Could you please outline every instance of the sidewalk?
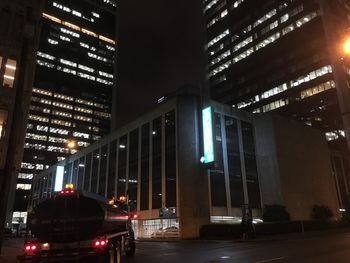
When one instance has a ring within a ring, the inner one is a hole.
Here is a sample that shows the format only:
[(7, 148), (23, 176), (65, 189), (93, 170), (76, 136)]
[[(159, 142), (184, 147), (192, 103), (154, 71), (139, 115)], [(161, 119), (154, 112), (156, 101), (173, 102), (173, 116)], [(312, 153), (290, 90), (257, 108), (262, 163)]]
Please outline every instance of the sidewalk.
[(322, 230), (308, 231), (303, 233), (301, 232), (285, 234), (277, 234), (273, 235), (259, 236), (255, 238), (245, 239), (247, 240), (239, 239), (234, 239), (231, 241), (236, 242), (257, 242), (274, 241), (278, 241), (294, 239), (301, 239), (312, 238), (321, 236), (334, 235), (342, 233), (350, 233), (350, 227), (343, 227), (345, 228), (329, 229)]
[(6, 240), (5, 239), (3, 243), (2, 252), (0, 258), (0, 262), (3, 263), (13, 263), (17, 262), (16, 256), (20, 254), (24, 243), (23, 238), (10, 238)]

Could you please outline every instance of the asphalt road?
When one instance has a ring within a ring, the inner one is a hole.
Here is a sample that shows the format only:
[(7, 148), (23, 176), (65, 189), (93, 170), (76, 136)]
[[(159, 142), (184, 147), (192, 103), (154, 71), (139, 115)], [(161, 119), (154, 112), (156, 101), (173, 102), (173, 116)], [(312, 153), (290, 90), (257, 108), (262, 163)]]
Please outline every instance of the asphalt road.
[[(270, 262), (277, 263), (286, 262), (301, 263), (305, 262), (320, 263), (350, 263), (350, 229), (343, 232), (330, 232), (310, 233), (303, 237), (302, 235), (281, 236), (269, 238), (246, 241), (192, 241), (170, 242), (138, 242), (135, 257), (123, 257), (123, 263), (138, 263), (142, 262), (153, 263), (163, 262), (168, 263), (227, 263), (231, 262), (238, 263), (266, 263)], [(0, 262), (9, 263), (16, 262), (13, 257), (20, 248), (15, 246), (19, 241), (10, 241), (11, 246), (5, 248)]]
[(301, 263), (305, 262), (324, 263), (350, 263), (350, 232), (344, 233), (325, 233), (308, 236), (303, 238), (298, 236), (288, 237), (284, 237), (243, 242), (231, 241), (184, 241), (175, 243), (161, 242), (147, 242), (139, 243), (137, 251), (133, 258), (125, 258), (124, 263), (130, 263), (150, 262), (155, 263), (161, 262), (172, 263), (227, 263), (231, 262), (238, 263), (263, 263), (272, 262), (277, 263), (286, 262)]

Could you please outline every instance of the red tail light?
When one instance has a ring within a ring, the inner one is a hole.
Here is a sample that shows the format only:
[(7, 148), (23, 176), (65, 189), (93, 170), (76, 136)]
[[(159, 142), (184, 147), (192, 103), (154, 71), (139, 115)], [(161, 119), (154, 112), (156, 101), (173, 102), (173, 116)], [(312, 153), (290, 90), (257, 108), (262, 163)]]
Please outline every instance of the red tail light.
[(35, 252), (39, 250), (39, 246), (38, 244), (30, 243), (26, 243), (24, 247), (25, 254), (26, 253), (31, 253)]
[(108, 240), (105, 238), (99, 238), (95, 240), (94, 240), (93, 244), (94, 248), (99, 249), (103, 248), (107, 246)]

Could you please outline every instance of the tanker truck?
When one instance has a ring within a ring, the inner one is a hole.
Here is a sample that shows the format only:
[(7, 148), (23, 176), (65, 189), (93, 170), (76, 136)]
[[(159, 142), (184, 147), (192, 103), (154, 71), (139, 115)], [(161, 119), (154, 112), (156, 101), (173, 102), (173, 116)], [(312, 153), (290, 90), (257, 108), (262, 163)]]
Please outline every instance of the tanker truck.
[(22, 253), (17, 258), (23, 262), (50, 262), (54, 261), (65, 262), (107, 262), (120, 263), (122, 259), (121, 255), (124, 253), (128, 256), (134, 255), (135, 251), (135, 241), (129, 213), (122, 204), (85, 191), (79, 191), (73, 190), (71, 185), (49, 198), (35, 206), (28, 217), (28, 227), (30, 235), (26, 239)]

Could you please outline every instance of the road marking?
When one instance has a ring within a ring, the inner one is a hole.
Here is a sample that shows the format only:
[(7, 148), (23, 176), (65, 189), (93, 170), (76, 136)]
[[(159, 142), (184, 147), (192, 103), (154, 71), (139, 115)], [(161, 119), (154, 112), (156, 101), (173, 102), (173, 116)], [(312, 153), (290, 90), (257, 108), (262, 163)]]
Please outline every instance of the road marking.
[(263, 260), (255, 262), (256, 263), (264, 263), (280, 260), (286, 258), (284, 257), (278, 257), (280, 258), (275, 258), (271, 259)]

